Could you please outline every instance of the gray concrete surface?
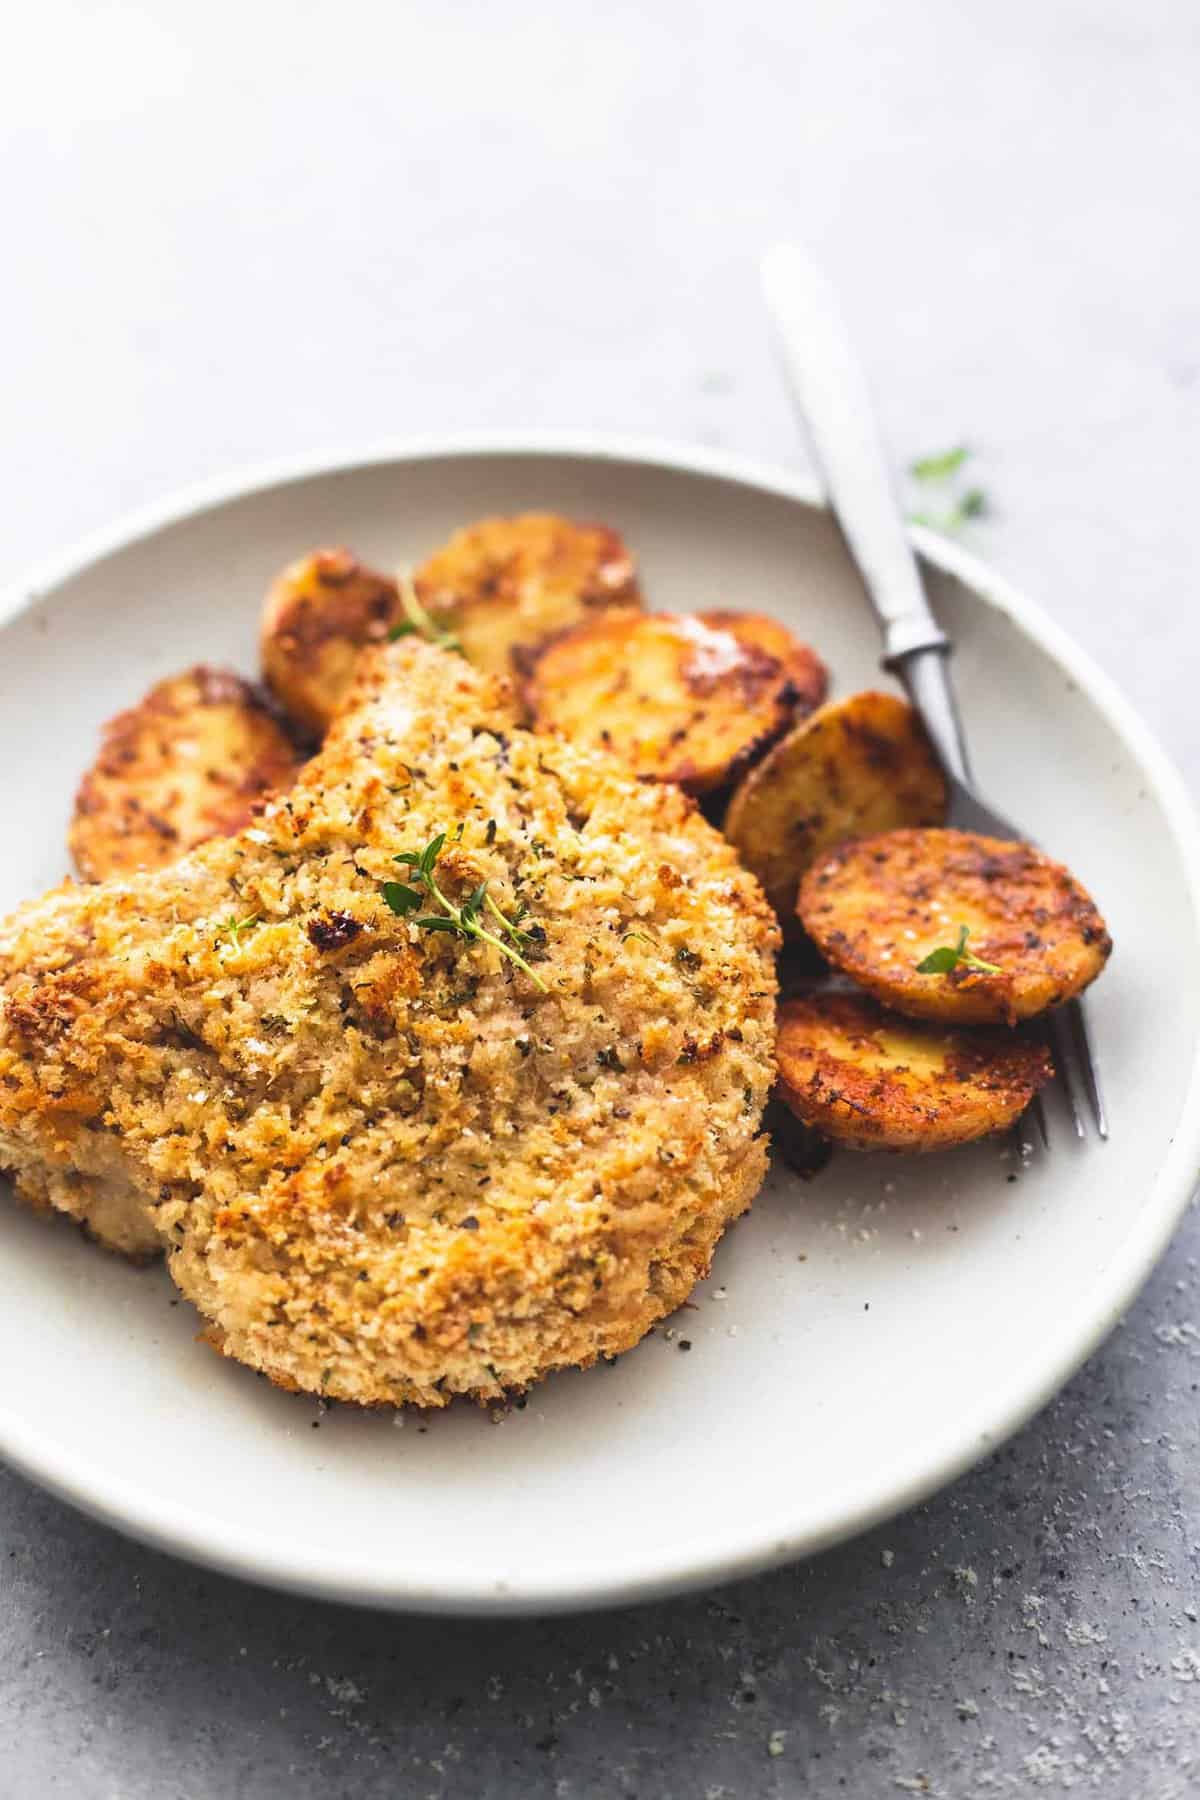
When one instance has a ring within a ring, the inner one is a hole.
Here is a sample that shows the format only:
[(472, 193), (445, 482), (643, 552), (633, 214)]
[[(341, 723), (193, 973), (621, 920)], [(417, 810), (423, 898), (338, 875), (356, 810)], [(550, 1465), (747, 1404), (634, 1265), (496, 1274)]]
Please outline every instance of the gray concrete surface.
[[(899, 459), (966, 438), (993, 506), (973, 541), (1083, 639), (1155, 723), (1193, 781), (1200, 773), (1200, 709), (1194, 701), (1200, 267), (1196, 241), (1200, 24), (1193, 0), (1011, 0), (865, 0), (584, 6), (561, 0), (125, 5), (44, 0), (8, 26), (0, 181), (8, 254), (0, 298), (5, 573), (174, 485), (260, 456), (398, 432), (572, 424), (674, 436), (785, 458), (795, 453), (755, 294), (754, 254), (774, 234), (803, 233), (841, 279)], [(7, 1800), (269, 1800), (275, 1796), (639, 1796), (639, 1800), (1092, 1794), (1175, 1800), (1200, 1792), (1200, 1296), (1195, 1212), (1123, 1327), (1052, 1407), (999, 1455), (924, 1508), (811, 1564), (719, 1593), (614, 1615), (508, 1625), (380, 1619), (247, 1589), (144, 1552), (0, 1473), (0, 1794)]]

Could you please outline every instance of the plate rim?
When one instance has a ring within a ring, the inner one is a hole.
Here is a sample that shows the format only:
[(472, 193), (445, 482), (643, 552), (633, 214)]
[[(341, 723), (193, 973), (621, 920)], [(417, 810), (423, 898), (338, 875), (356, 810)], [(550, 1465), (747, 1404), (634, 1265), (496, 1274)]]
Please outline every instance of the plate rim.
[[(519, 1583), (456, 1581), (449, 1570), (432, 1583), (416, 1573), (390, 1574), (366, 1558), (305, 1558), (301, 1549), (247, 1532), (216, 1542), (203, 1512), (144, 1498), (134, 1484), (95, 1468), (54, 1441), (48, 1443), (0, 1404), (0, 1458), (38, 1485), (102, 1522), (153, 1547), (244, 1580), (321, 1598), (391, 1610), (472, 1615), (537, 1614), (634, 1603), (734, 1580), (816, 1553), (895, 1516), (951, 1482), (1023, 1426), (1066, 1383), (1109, 1333), (1155, 1267), (1191, 1198), (1200, 1166), (1200, 1039), (1198, 1035), (1178, 1129), (1153, 1190), (1100, 1280), (1066, 1314), (1052, 1341), (995, 1388), (971, 1429), (944, 1430), (894, 1469), (828, 1497), (817, 1525), (789, 1531), (786, 1518), (764, 1517), (752, 1529), (681, 1539), (669, 1555), (624, 1557), (610, 1572), (539, 1581), (536, 1570)], [(38, 562), (0, 592), (0, 630), (93, 564), (205, 512), (302, 481), (395, 463), (488, 457), (608, 461), (729, 481), (809, 507), (824, 507), (820, 488), (802, 474), (743, 454), (640, 436), (572, 431), (487, 431), (397, 438), (269, 459), (173, 490)], [(975, 598), (997, 610), (1079, 684), (1142, 769), (1159, 802), (1181, 864), (1193, 910), (1200, 919), (1200, 827), (1188, 790), (1170, 757), (1111, 678), (1034, 602), (972, 553), (924, 528), (912, 527), (911, 538), (926, 563), (960, 581)]]

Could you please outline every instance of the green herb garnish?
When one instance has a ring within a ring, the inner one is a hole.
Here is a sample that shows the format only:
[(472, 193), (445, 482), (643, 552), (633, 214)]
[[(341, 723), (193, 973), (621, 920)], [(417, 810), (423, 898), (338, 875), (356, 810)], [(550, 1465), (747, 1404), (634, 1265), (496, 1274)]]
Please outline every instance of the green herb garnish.
[[(522, 930), (517, 921), (525, 915), (523, 905), (511, 921), (488, 893), (488, 882), (483, 880), (459, 906), (449, 900), (438, 884), (434, 870), (448, 834), (440, 832), (421, 850), (396, 853), (393, 860), (407, 868), (408, 880), (381, 883), (382, 897), (392, 912), (401, 917), (409, 917), (422, 930), (445, 933), (465, 940), (478, 939), (489, 943), (528, 975), (540, 992), (549, 991), (521, 952), (537, 943), (543, 934), (538, 927), (531, 931)], [(479, 920), (485, 906), (502, 926), (509, 943), (486, 928)], [(442, 910), (421, 912), (417, 910), (431, 901)]]
[(259, 922), (261, 918), (257, 913), (239, 920), (232, 916), (218, 927), (214, 944), (219, 945), (223, 938), (235, 948), (239, 950), (241, 934)]
[[(990, 509), (987, 495), (982, 488), (975, 486), (953, 496), (952, 504), (940, 512), (921, 511), (910, 514), (910, 521), (950, 536), (957, 535), (970, 521), (986, 516)], [(928, 486), (937, 486), (949, 483), (962, 472), (971, 454), (964, 445), (953, 449), (917, 459), (910, 464), (909, 473), (913, 479)]]
[(970, 450), (963, 445), (944, 452), (931, 454), (913, 461), (910, 465), (910, 472), (914, 479), (924, 482), (938, 482), (948, 479), (962, 468), (970, 456)]
[(917, 972), (924, 974), (946, 974), (961, 966), (988, 974), (998, 974), (1003, 973), (999, 966), (981, 959), (966, 948), (970, 929), (965, 925), (960, 925), (957, 944), (938, 947), (916, 965)]
[(461, 641), (453, 634), (441, 627), (422, 604), (411, 576), (403, 572), (397, 577), (398, 595), (406, 618), (389, 629), (388, 640), (395, 641), (408, 635), (419, 635), (429, 642), (447, 651), (465, 654)]
[(972, 520), (986, 515), (988, 508), (986, 496), (982, 490), (972, 489), (949, 511), (943, 514), (914, 513), (910, 515), (910, 522), (939, 532), (943, 535), (952, 536), (960, 532), (965, 525)]

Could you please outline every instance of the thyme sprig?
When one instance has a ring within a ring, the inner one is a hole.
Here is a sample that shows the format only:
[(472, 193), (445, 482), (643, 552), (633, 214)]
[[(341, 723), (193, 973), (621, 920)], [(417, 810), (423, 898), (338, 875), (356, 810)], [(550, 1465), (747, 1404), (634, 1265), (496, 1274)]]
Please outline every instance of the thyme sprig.
[(924, 482), (933, 482), (946, 480), (959, 473), (969, 459), (971, 453), (968, 447), (960, 445), (946, 451), (932, 453), (916, 459), (910, 465), (910, 472), (915, 479)]
[(918, 973), (935, 974), (948, 973), (960, 966), (988, 974), (1000, 974), (1003, 970), (999, 966), (982, 959), (966, 948), (970, 929), (965, 925), (960, 925), (957, 944), (937, 947), (915, 966)]
[(229, 942), (235, 950), (240, 949), (241, 934), (260, 922), (260, 915), (256, 913), (239, 920), (232, 915), (218, 927), (214, 942), (218, 946), (223, 939)]
[[(523, 904), (514, 919), (509, 919), (488, 892), (488, 881), (481, 881), (460, 905), (450, 901), (441, 888), (434, 870), (448, 837), (443, 830), (420, 850), (398, 852), (392, 859), (407, 869), (408, 880), (381, 883), (382, 898), (394, 914), (410, 919), (421, 930), (446, 933), (467, 941), (475, 939), (487, 942), (527, 974), (541, 993), (550, 991), (521, 952), (538, 943), (538, 935), (520, 928), (519, 920), (525, 915)], [(480, 922), (485, 907), (496, 917), (510, 942), (499, 936)], [(441, 911), (418, 911), (429, 901)]]
[(450, 652), (465, 654), (459, 638), (438, 624), (421, 602), (412, 576), (404, 570), (397, 575), (398, 594), (405, 618), (390, 629), (387, 640), (394, 641), (409, 635), (419, 635), (436, 646)]

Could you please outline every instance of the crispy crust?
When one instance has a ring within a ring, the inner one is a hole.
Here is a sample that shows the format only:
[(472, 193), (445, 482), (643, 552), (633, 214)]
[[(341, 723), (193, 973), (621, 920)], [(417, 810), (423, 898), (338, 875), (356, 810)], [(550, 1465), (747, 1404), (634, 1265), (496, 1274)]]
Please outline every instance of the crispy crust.
[(942, 773), (911, 706), (894, 695), (869, 690), (826, 704), (790, 730), (745, 777), (731, 799), (723, 829), (746, 865), (760, 880), (788, 936), (800, 932), (795, 908), (800, 879), (822, 853), (843, 842), (897, 828), (939, 824), (945, 814), (945, 785)]
[(558, 733), (571, 741), (613, 750), (642, 778), (676, 782), (695, 794), (713, 792), (738, 777), (800, 713), (809, 712), (824, 695), (828, 674), (816, 654), (774, 621), (761, 615), (716, 611), (699, 614), (649, 614), (599, 618), (578, 627), (550, 643), (533, 664), (524, 685), (525, 698), (537, 728)]
[(578, 523), (554, 514), (529, 513), (510, 518), (486, 518), (459, 531), (419, 569), (414, 579), (420, 603), (459, 640), (469, 661), (489, 672), (506, 675), (523, 666), (546, 640), (600, 611), (639, 611), (643, 604), (634, 561), (618, 533), (602, 524)]
[[(281, 1384), (360, 1403), (442, 1404), (456, 1392), (492, 1398), (559, 1368), (627, 1348), (687, 1295), (727, 1223), (749, 1204), (766, 1164), (760, 1120), (773, 1073), (776, 926), (757, 885), (678, 789), (637, 784), (614, 762), (514, 729), (507, 691), (453, 657), (408, 638), (364, 656), (358, 691), (292, 792), (238, 838), (209, 842), (172, 870), (85, 890), (67, 884), (0, 924), (0, 1159), (29, 1199), (73, 1213), (122, 1249), (166, 1244), (172, 1277), (205, 1315), (213, 1342)], [(458, 822), (465, 828), (438, 868), (454, 894), (486, 878), (502, 906), (523, 898), (543, 931), (545, 996), (486, 945), (461, 943), (394, 916), (380, 898), (396, 852)], [(232, 914), (255, 924), (232, 936), (223, 927)]]
[(67, 842), (80, 875), (90, 881), (165, 866), (209, 837), (232, 834), (246, 825), (265, 796), (290, 787), (302, 760), (260, 691), (228, 670), (201, 665), (156, 684), (136, 706), (119, 714), (103, 726), (100, 750), (78, 789)]
[(926, 1152), (946, 1149), (1007, 1128), (1022, 1114), (1040, 1087), (1054, 1075), (1045, 1046), (1002, 1031), (955, 1032), (915, 1023), (888, 1012), (864, 995), (822, 990), (788, 1000), (780, 1008), (777, 1047), (779, 1097), (804, 1125), (849, 1148)]
[[(913, 1017), (957, 1023), (1018, 1022), (1075, 997), (1102, 971), (1113, 941), (1091, 897), (1066, 869), (1030, 846), (952, 830), (913, 828), (847, 844), (819, 860), (802, 882), (796, 911), (825, 958), (893, 1008)], [(955, 943), (960, 926), (969, 927), (969, 951), (1002, 971), (991, 975), (960, 966), (945, 974), (919, 974), (916, 965), (937, 947)]]
[(397, 583), (364, 565), (346, 548), (319, 549), (287, 566), (270, 585), (264, 604), (260, 641), (263, 676), (297, 729), (317, 742), (350, 692), (362, 648), (384, 641), (401, 614)]

